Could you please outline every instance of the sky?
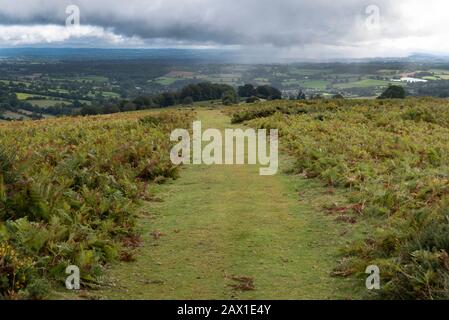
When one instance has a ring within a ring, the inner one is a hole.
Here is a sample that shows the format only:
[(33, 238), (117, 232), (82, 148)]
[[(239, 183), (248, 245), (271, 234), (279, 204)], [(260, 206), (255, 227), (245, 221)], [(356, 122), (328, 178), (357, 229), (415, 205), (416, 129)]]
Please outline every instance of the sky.
[(401, 57), (416, 53), (426, 53), (449, 55), (449, 18), (449, 1), (443, 0), (269, 0), (0, 0), (0, 47), (69, 47), (110, 48), (198, 48), (233, 49), (268, 57), (291, 59), (319, 59), (385, 57)]

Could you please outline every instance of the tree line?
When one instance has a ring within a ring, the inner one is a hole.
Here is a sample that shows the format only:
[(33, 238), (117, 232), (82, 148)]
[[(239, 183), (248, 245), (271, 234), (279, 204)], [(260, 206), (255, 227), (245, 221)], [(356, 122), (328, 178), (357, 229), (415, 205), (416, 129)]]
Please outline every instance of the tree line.
[[(166, 92), (150, 96), (139, 96), (133, 99), (117, 101), (112, 99), (107, 101), (92, 102), (92, 104), (82, 104), (77, 100), (70, 105), (61, 104), (45, 108), (45, 113), (56, 116), (61, 115), (88, 115), (109, 114), (121, 112), (125, 112), (155, 108), (162, 108), (179, 105), (190, 105), (196, 102), (221, 100), (224, 105), (230, 105), (238, 103), (243, 98), (248, 103), (252, 103), (262, 99), (267, 100), (275, 100), (282, 99), (282, 94), (280, 90), (271, 86), (265, 85), (256, 87), (251, 84), (246, 84), (240, 87), (236, 90), (231, 86), (224, 84), (216, 84), (207, 82), (186, 85), (180, 91)], [(0, 85), (0, 118), (6, 119), (2, 116), (2, 111), (10, 110), (16, 112), (20, 109), (30, 112), (27, 116), (35, 119), (39, 119), (43, 110), (24, 101), (18, 100), (16, 94), (12, 93), (4, 86)], [(382, 94), (379, 99), (404, 98), (406, 94), (403, 87), (390, 85)], [(300, 89), (296, 98), (298, 100), (306, 100), (306, 94)], [(333, 98), (343, 99), (343, 95), (337, 94)], [(322, 97), (318, 95), (316, 96), (310, 96), (310, 99), (318, 99)]]
[(273, 87), (267, 85), (256, 87), (250, 84), (239, 87), (237, 91), (233, 86), (222, 84), (216, 84), (208, 82), (185, 85), (181, 90), (177, 91), (166, 92), (150, 96), (139, 96), (131, 100), (122, 100), (118, 103), (113, 101), (105, 102), (83, 106), (80, 111), (80, 115), (85, 115), (106, 114), (142, 110), (154, 108), (162, 108), (179, 105), (190, 105), (196, 102), (215, 100), (220, 100), (225, 105), (230, 105), (238, 103), (241, 98), (251, 99), (255, 100), (262, 99), (271, 100), (282, 99), (282, 92)]
[(203, 82), (195, 84), (188, 84), (178, 91), (173, 91), (156, 94), (149, 96), (139, 96), (133, 99), (127, 99), (118, 101), (114, 99), (97, 101), (93, 101), (89, 104), (81, 103), (77, 100), (68, 105), (60, 104), (43, 109), (33, 105), (26, 101), (19, 101), (15, 93), (5, 86), (0, 85), (0, 114), (4, 111), (10, 110), (16, 112), (20, 109), (31, 112), (37, 117), (42, 112), (56, 116), (61, 115), (86, 115), (109, 114), (121, 112), (125, 112), (155, 108), (162, 108), (179, 105), (190, 105), (196, 102), (221, 100), (224, 105), (230, 105), (238, 103), (243, 97), (248, 102), (254, 102), (260, 99), (270, 100), (281, 99), (282, 95), (281, 91), (273, 87), (267, 85), (255, 87), (249, 83), (236, 89), (230, 85), (222, 84), (216, 84), (208, 82)]

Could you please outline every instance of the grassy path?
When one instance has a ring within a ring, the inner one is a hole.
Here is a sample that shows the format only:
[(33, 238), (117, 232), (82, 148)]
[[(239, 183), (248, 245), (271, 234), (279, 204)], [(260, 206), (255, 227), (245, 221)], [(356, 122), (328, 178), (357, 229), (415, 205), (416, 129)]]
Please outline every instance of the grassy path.
[[(102, 291), (101, 296), (111, 299), (294, 299), (309, 299), (354, 298), (349, 281), (328, 276), (337, 261), (337, 249), (345, 240), (342, 235), (349, 226), (336, 223), (332, 217), (322, 213), (323, 204), (339, 200), (337, 195), (329, 195), (326, 189), (312, 181), (280, 173), (275, 176), (263, 177), (258, 174), (258, 168), (254, 166), (191, 166), (183, 167), (181, 180), (158, 187), (157, 193), (166, 201), (151, 205), (142, 212), (141, 225), (144, 236), (144, 245), (136, 262), (118, 264), (110, 270), (111, 278), (115, 285)], [(198, 114), (204, 128), (218, 128), (231, 127), (229, 119), (218, 111), (201, 110)], [(240, 284), (247, 288), (248, 281), (235, 281), (240, 277), (253, 279), (254, 290), (245, 291), (231, 286)]]

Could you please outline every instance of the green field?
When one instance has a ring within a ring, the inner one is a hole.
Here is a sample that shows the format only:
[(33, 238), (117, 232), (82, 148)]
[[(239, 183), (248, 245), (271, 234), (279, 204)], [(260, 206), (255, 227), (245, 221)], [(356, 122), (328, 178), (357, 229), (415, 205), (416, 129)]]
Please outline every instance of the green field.
[(282, 81), (283, 86), (299, 86), (301, 83), (301, 81), (296, 79), (290, 79)]
[(31, 97), (36, 97), (47, 98), (47, 96), (40, 95), (36, 94), (32, 94), (19, 92), (16, 92), (17, 99), (21, 100), (25, 100)]
[[(55, 98), (51, 96), (48, 96), (36, 94), (32, 94), (20, 92), (16, 92), (16, 95), (19, 100), (28, 102), (29, 103), (33, 105), (36, 105), (40, 107), (45, 108), (50, 106), (54, 106), (56, 104), (62, 103), (68, 105), (72, 103), (74, 101), (65, 99), (60, 100)], [(106, 96), (112, 97), (114, 98), (119, 96), (115, 93), (111, 92), (104, 92), (102, 93)], [(91, 102), (92, 101), (84, 100), (80, 100), (81, 103), (90, 104)], [(42, 98), (40, 99), (29, 99), (32, 98), (37, 97)]]
[(103, 91), (101, 93), (104, 97), (109, 98), (119, 98), (120, 96), (121, 95), (115, 92)]
[[(377, 87), (385, 87), (392, 83), (391, 81), (378, 80), (370, 79), (365, 79), (363, 80), (350, 82), (348, 83), (335, 84), (334, 87), (337, 88), (341, 89), (354, 88)], [(397, 84), (402, 84), (400, 83), (394, 83)]]
[(43, 99), (54, 100), (58, 100), (54, 98), (56, 97), (51, 96), (36, 94), (32, 93), (32, 94), (28, 93), (18, 92), (15, 93), (18, 99), (24, 101), (24, 100), (28, 100), (30, 98), (38, 98), (36, 97)]
[(441, 76), (426, 76), (422, 78), (425, 80), (427, 80), (434, 81), (442, 79)]
[(152, 82), (154, 82), (161, 85), (168, 86), (180, 80), (179, 78), (165, 77), (161, 77), (156, 79)]
[(328, 81), (318, 80), (309, 80), (305, 81), (300, 81), (300, 86), (304, 88), (311, 89), (315, 89), (324, 90), (329, 83)]
[(88, 98), (94, 98), (99, 94), (105, 98), (118, 98), (121, 96), (118, 93), (105, 91), (96, 91), (94, 92), (90, 92), (87, 95)]
[(44, 100), (28, 100), (26, 101), (32, 105), (33, 105), (37, 106), (41, 108), (46, 108), (60, 104), (68, 105), (72, 102), (65, 100), (58, 100), (46, 99)]

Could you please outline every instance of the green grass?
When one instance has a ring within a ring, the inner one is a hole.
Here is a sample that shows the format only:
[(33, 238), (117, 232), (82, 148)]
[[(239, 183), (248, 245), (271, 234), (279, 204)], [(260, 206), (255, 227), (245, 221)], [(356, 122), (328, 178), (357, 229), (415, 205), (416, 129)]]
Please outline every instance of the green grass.
[(301, 83), (301, 81), (294, 79), (290, 79), (282, 81), (283, 86), (299, 86)]
[[(55, 99), (55, 97), (37, 94), (31, 93), (15, 92), (17, 93), (15, 93), (18, 99), (23, 101), (29, 99), (29, 98), (38, 97), (46, 100), (47, 101), (53, 102), (55, 101), (60, 102), (64, 102), (68, 103), (68, 101), (66, 100), (62, 101), (62, 100)], [(32, 99), (27, 101), (30, 102), (39, 101), (37, 100)], [(50, 90), (50, 91), (54, 92), (58, 92), (55, 90)]]
[[(360, 297), (364, 283), (330, 277), (330, 273), (338, 260), (338, 248), (348, 240), (342, 236), (353, 229), (352, 225), (336, 223), (331, 216), (324, 213), (323, 205), (344, 201), (343, 195), (332, 195), (321, 184), (296, 176), (281, 173), (275, 176), (261, 177), (256, 166), (191, 166), (183, 167), (180, 180), (158, 187), (154, 191), (163, 201), (154, 208), (154, 204), (143, 207), (139, 224), (142, 230), (144, 244), (136, 262), (119, 264), (110, 269), (110, 280), (113, 285), (101, 291), (100, 296), (111, 299), (327, 299), (337, 298), (351, 299)], [(229, 119), (217, 110), (200, 110), (199, 117), (203, 123), (203, 128), (230, 128)], [(243, 292), (232, 289), (232, 276), (246, 276), (254, 279), (255, 290)], [(283, 158), (283, 168), (289, 167), (288, 158)], [(156, 240), (153, 234), (163, 234)]]
[(300, 84), (301, 87), (311, 89), (317, 89), (324, 90), (329, 83), (328, 81), (320, 80), (309, 80), (305, 81), (301, 81)]
[(179, 78), (165, 77), (160, 77), (153, 81), (158, 84), (168, 86), (174, 83), (179, 80), (180, 80)]
[(216, 107), (212, 105), (220, 105), (222, 101), (220, 98), (220, 100), (216, 100), (198, 101), (193, 103), (193, 106), (198, 107), (207, 107), (214, 108)]
[[(36, 94), (32, 94), (20, 92), (16, 92), (16, 95), (19, 100), (28, 102), (29, 103), (33, 105), (36, 105), (42, 108), (45, 108), (56, 105), (56, 104), (63, 103), (67, 105), (71, 103), (73, 101), (69, 100), (59, 100), (54, 98), (54, 97)], [(110, 97), (116, 97), (116, 94), (112, 92), (103, 92), (104, 95)], [(90, 104), (91, 102), (92, 101), (84, 100), (80, 100), (81, 104), (82, 103)], [(29, 100), (28, 99), (33, 97), (38, 97), (43, 99), (41, 100), (37, 99), (33, 99)]]
[(421, 79), (433, 81), (444, 79), (440, 76), (426, 76)]
[(31, 97), (40, 97), (44, 98), (44, 96), (35, 94), (24, 93), (20, 92), (16, 92), (17, 99), (21, 100), (25, 100)]
[(120, 94), (114, 92), (104, 91), (103, 90), (102, 94), (104, 97), (111, 98), (119, 98), (120, 96)]

